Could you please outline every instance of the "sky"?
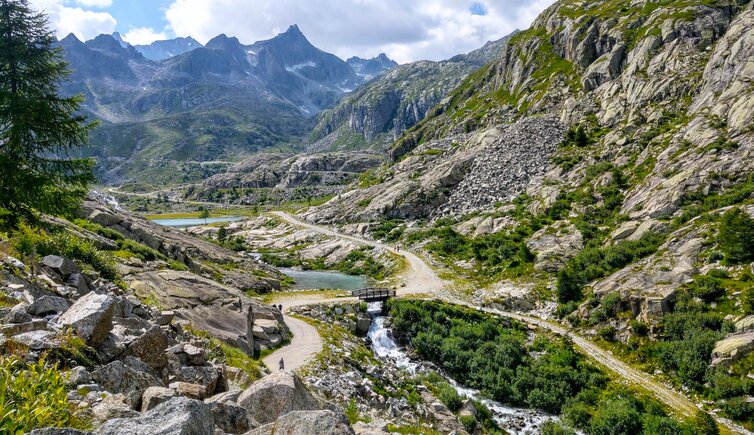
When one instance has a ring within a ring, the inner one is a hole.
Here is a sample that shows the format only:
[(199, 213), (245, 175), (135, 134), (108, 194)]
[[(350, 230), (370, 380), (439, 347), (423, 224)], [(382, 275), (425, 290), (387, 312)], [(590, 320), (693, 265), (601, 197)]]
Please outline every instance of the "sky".
[(73, 32), (81, 40), (88, 40), (102, 33), (120, 32), (124, 39), (133, 44), (148, 44), (156, 40), (190, 36), (203, 43), (222, 33), (236, 37), (244, 44), (271, 38), (295, 23), (315, 46), (344, 58), (352, 56), (373, 57), (383, 52), (401, 64), (422, 59), (441, 60), (482, 47), (487, 41), (499, 39), (517, 29), (525, 29), (553, 0), (265, 0), (28, 0), (31, 6), (48, 14), (52, 25), (60, 39)]

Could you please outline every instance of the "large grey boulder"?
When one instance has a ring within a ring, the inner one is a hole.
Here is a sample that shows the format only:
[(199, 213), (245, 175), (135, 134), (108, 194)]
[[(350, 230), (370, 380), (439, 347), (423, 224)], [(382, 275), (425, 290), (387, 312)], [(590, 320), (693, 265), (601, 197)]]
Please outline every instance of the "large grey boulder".
[(70, 326), (77, 335), (87, 341), (90, 346), (96, 347), (105, 339), (112, 328), (115, 298), (107, 295), (100, 295), (93, 292), (82, 297), (74, 303), (74, 305), (60, 317), (59, 322), (61, 325)]
[(43, 258), (41, 262), (42, 266), (48, 268), (64, 279), (68, 278), (72, 274), (78, 272), (79, 270), (75, 263), (69, 259), (54, 255), (50, 255)]
[(243, 392), (238, 400), (238, 404), (245, 408), (251, 418), (262, 424), (273, 422), (281, 415), (294, 411), (319, 410), (321, 406), (308, 390), (299, 377), (289, 370), (272, 374), (256, 382)]
[(55, 296), (43, 296), (38, 298), (30, 305), (26, 308), (26, 312), (34, 316), (43, 316), (49, 314), (57, 314), (66, 311), (70, 306), (66, 299)]
[(297, 411), (291, 412), (271, 423), (260, 427), (247, 433), (247, 435), (266, 435), (274, 433), (280, 434), (293, 435), (327, 434), (330, 435), (351, 435), (355, 433), (344, 414), (326, 410), (318, 411)]
[(158, 406), (140, 417), (129, 419), (115, 419), (104, 424), (95, 434), (102, 435), (122, 435), (126, 434), (151, 435), (214, 435), (214, 420), (209, 406), (199, 401), (180, 397), (176, 397)]
[(127, 403), (128, 399), (124, 394), (117, 394), (108, 396), (91, 408), (94, 420), (98, 425), (114, 419), (123, 418), (134, 418), (139, 416), (139, 413), (136, 411)]
[(92, 373), (92, 378), (106, 390), (112, 393), (121, 393), (126, 396), (126, 400), (131, 408), (137, 409), (141, 401), (142, 395), (149, 387), (156, 386), (161, 386), (160, 382), (148, 373), (137, 371), (120, 361), (115, 361), (105, 366), (100, 368)]
[(735, 362), (749, 355), (754, 349), (754, 332), (745, 333), (732, 335), (716, 343), (712, 353), (712, 365), (729, 366)]
[(152, 409), (176, 396), (176, 391), (172, 389), (161, 387), (149, 387), (142, 395), (141, 411), (146, 412)]
[(137, 358), (145, 363), (158, 372), (167, 367), (168, 361), (166, 354), (166, 350), (168, 346), (168, 338), (164, 331), (158, 326), (154, 326), (143, 334), (137, 337), (134, 341), (130, 343), (122, 356), (124, 357), (131, 356)]
[(214, 402), (210, 404), (215, 424), (218, 428), (227, 433), (232, 434), (243, 434), (253, 427), (244, 408), (236, 404), (228, 402)]

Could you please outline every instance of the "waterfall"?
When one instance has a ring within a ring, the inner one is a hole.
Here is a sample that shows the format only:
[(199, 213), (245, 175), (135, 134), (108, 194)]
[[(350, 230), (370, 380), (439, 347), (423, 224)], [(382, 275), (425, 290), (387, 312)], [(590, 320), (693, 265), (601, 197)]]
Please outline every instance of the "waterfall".
[[(547, 421), (552, 420), (557, 421), (558, 417), (535, 410), (530, 409), (514, 408), (492, 400), (482, 397), (479, 391), (464, 387), (451, 378), (444, 376), (449, 383), (456, 389), (460, 396), (476, 400), (482, 403), (491, 411), (495, 422), (508, 433), (521, 435), (536, 434), (540, 433), (539, 427)], [(379, 358), (390, 360), (399, 368), (413, 375), (421, 371), (421, 364), (411, 360), (404, 350), (400, 348), (392, 337), (390, 330), (385, 327), (386, 317), (382, 315), (382, 302), (368, 303), (368, 311), (373, 319), (367, 334), (372, 343), (372, 349)]]

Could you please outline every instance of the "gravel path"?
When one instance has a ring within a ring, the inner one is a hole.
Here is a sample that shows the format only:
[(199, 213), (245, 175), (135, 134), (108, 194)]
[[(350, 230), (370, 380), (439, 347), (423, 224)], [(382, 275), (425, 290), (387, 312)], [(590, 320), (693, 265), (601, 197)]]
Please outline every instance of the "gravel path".
[[(451, 298), (442, 291), (446, 284), (421, 258), (410, 252), (397, 250), (390, 246), (377, 242), (352, 236), (341, 234), (331, 229), (304, 222), (284, 212), (274, 212), (273, 214), (291, 224), (313, 230), (328, 235), (387, 250), (404, 257), (411, 267), (400, 277), (405, 285), (398, 290), (398, 296), (423, 293), (432, 294), (449, 302), (474, 308), (496, 315), (510, 318), (551, 331), (556, 334), (569, 337), (578, 349), (629, 383), (647, 390), (677, 413), (687, 417), (695, 414), (698, 408), (690, 399), (656, 380), (652, 375), (636, 370), (587, 339), (560, 325), (538, 318), (521, 314), (476, 307), (467, 302)], [(299, 320), (286, 317), (286, 322), (290, 320), (305, 324), (310, 330), (305, 334), (311, 334), (312, 330), (316, 340), (307, 335), (306, 341), (317, 341), (320, 349), (315, 351), (313, 347), (297, 345), (296, 336), (290, 345), (280, 349), (266, 358), (265, 362), (271, 369), (276, 368), (281, 356), (286, 355), (286, 369), (288, 369), (288, 358), (302, 365), (312, 359), (321, 349), (321, 342), (315, 328)], [(356, 298), (340, 298), (330, 299), (311, 297), (299, 299), (294, 296), (289, 299), (280, 299), (285, 308), (321, 303), (354, 301)], [(715, 417), (718, 422), (734, 433), (752, 434), (753, 433), (726, 419)], [(275, 364), (267, 363), (268, 359)]]
[(279, 371), (279, 362), (281, 358), (284, 360), (285, 370), (295, 370), (301, 367), (322, 351), (322, 341), (315, 327), (302, 320), (287, 316), (283, 319), (293, 335), (290, 344), (277, 350), (263, 359), (264, 363), (273, 373)]

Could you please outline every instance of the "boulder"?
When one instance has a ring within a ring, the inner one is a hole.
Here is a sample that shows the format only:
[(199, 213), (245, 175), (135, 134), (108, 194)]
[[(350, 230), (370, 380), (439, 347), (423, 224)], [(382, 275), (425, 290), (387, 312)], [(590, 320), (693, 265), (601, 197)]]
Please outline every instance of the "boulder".
[(209, 406), (199, 401), (181, 397), (175, 397), (151, 410), (140, 417), (128, 419), (117, 419), (106, 422), (95, 434), (99, 435), (120, 435), (127, 434), (150, 435), (214, 435), (214, 420)]
[(43, 258), (41, 262), (41, 266), (48, 268), (64, 279), (68, 278), (72, 274), (78, 272), (79, 270), (75, 263), (69, 259), (54, 255), (50, 255)]
[(66, 428), (42, 428), (40, 429), (35, 429), (28, 434), (33, 435), (87, 435), (90, 433), (74, 429)]
[(12, 340), (23, 345), (34, 351), (56, 349), (60, 347), (61, 343), (56, 333), (49, 331), (41, 331), (39, 330), (16, 335), (12, 336)]
[(712, 365), (728, 366), (741, 359), (749, 355), (754, 349), (754, 332), (748, 332), (750, 333), (735, 334), (717, 342), (712, 353)]
[(168, 388), (160, 387), (149, 387), (142, 395), (141, 411), (146, 412), (167, 401), (176, 396), (176, 391)]
[(121, 393), (125, 395), (126, 401), (131, 408), (138, 409), (143, 394), (149, 387), (162, 385), (161, 383), (151, 375), (147, 373), (138, 371), (126, 365), (120, 361), (113, 361), (112, 363), (100, 368), (92, 373), (92, 378), (104, 388), (111, 393)]
[(565, 265), (566, 261), (574, 257), (583, 247), (583, 239), (582, 235), (574, 225), (558, 222), (537, 232), (527, 241), (527, 246), (531, 251), (536, 253), (535, 268), (541, 270), (552, 272), (557, 272)]
[(245, 409), (239, 405), (227, 402), (215, 402), (210, 404), (215, 425), (224, 432), (231, 434), (243, 434), (250, 430), (252, 426)]
[(95, 347), (102, 343), (112, 328), (112, 322), (114, 310), (115, 298), (107, 295), (100, 295), (92, 292), (78, 299), (58, 320), (61, 325), (70, 326), (77, 335), (87, 341), (90, 346)]
[(739, 332), (748, 332), (754, 330), (754, 315), (750, 315), (740, 320), (735, 323), (736, 331)]
[(75, 387), (84, 384), (91, 384), (93, 381), (92, 377), (85, 367), (79, 366), (70, 370), (66, 378), (66, 384), (70, 387)]
[(66, 311), (70, 306), (66, 299), (55, 296), (43, 296), (38, 298), (30, 305), (26, 309), (27, 313), (34, 316), (44, 316), (50, 314), (57, 314)]
[(329, 434), (330, 435), (352, 435), (354, 432), (345, 415), (341, 413), (327, 410), (322, 410), (318, 411), (295, 411), (288, 413), (271, 423), (251, 431), (246, 435), (267, 435), (273, 433), (292, 435)]
[(177, 380), (187, 383), (202, 385), (205, 389), (207, 395), (213, 395), (217, 387), (220, 376), (220, 372), (218, 368), (213, 366), (203, 366), (197, 367), (188, 366), (184, 367), (181, 367), (176, 374)]
[(123, 418), (131, 418), (138, 417), (139, 413), (136, 411), (127, 403), (128, 399), (124, 394), (117, 394), (115, 395), (110, 395), (105, 398), (99, 403), (94, 406), (92, 410), (95, 422), (100, 423), (101, 424), (114, 419)]
[(312, 395), (297, 375), (289, 371), (281, 371), (265, 377), (253, 384), (241, 394), (238, 400), (238, 404), (245, 408), (252, 419), (262, 424), (272, 422), (279, 416), (294, 411), (316, 410), (321, 408), (319, 403)]
[(176, 391), (177, 395), (194, 399), (198, 400), (202, 400), (207, 397), (207, 388), (203, 385), (184, 382), (174, 382), (168, 386)]
[(146, 332), (135, 339), (127, 348), (123, 355), (124, 357), (131, 356), (139, 359), (151, 367), (158, 372), (167, 367), (168, 363), (166, 352), (168, 345), (168, 338), (163, 330), (158, 326), (154, 326)]

